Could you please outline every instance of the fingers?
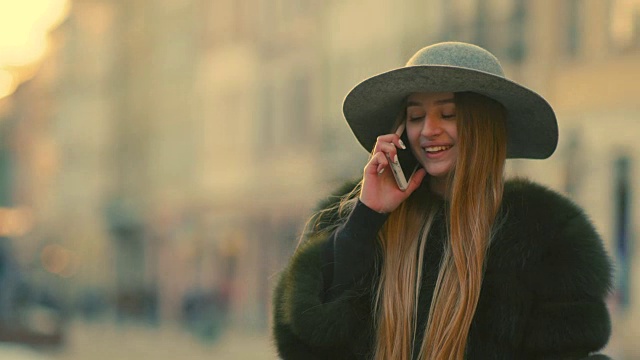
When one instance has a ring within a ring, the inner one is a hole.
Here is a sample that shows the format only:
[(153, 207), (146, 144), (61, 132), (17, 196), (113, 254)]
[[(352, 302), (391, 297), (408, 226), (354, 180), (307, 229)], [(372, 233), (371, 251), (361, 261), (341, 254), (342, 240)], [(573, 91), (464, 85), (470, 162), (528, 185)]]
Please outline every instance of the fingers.
[(386, 134), (378, 137), (373, 152), (374, 156), (377, 153), (382, 152), (386, 154), (389, 159), (393, 161), (397, 162), (397, 148), (406, 149), (406, 145), (401, 141), (398, 135), (394, 134)]
[(382, 174), (391, 161), (397, 162), (397, 148), (406, 149), (406, 145), (402, 142), (397, 134), (386, 134), (378, 137), (370, 159), (365, 168), (365, 173), (372, 174)]
[(365, 173), (372, 174), (382, 174), (389, 163), (388, 160), (383, 152), (376, 152), (371, 158), (365, 168)]
[(398, 148), (406, 149), (406, 145), (402, 142), (399, 136), (395, 134), (385, 134), (387, 135), (382, 135), (377, 138), (376, 145), (374, 148), (374, 152), (378, 151), (382, 151), (380, 147), (388, 148), (392, 149), (395, 153), (395, 149)]

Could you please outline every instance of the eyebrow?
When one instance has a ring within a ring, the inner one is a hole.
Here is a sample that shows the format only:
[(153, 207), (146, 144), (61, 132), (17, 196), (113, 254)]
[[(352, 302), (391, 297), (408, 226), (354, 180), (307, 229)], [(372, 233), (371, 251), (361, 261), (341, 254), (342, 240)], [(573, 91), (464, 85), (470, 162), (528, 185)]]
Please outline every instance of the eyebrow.
[[(454, 98), (449, 98), (445, 99), (437, 100), (434, 102), (434, 105), (442, 105), (452, 103), (454, 103)], [(407, 108), (414, 106), (421, 106), (423, 105), (421, 102), (409, 100), (406, 105)]]

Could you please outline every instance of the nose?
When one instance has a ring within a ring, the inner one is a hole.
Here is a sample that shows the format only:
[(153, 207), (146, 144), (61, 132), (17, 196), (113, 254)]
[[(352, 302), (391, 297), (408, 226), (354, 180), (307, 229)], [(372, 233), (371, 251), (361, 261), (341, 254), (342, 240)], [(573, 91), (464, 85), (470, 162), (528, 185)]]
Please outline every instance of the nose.
[(441, 124), (441, 120), (436, 117), (438, 116), (427, 116), (424, 121), (421, 133), (425, 138), (432, 138), (436, 137), (442, 133), (443, 131)]

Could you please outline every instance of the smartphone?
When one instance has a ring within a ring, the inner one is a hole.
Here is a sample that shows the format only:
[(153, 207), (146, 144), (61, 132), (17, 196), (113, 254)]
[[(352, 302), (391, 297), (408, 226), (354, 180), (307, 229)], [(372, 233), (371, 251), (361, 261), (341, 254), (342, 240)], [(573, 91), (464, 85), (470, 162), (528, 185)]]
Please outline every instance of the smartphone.
[(405, 130), (405, 126), (404, 123), (397, 129), (396, 134), (400, 135), (400, 138), (407, 148), (405, 149), (397, 148), (398, 164), (396, 164), (389, 158), (389, 162), (393, 175), (400, 190), (405, 191), (408, 186), (408, 181), (420, 165), (409, 147), (410, 143)]

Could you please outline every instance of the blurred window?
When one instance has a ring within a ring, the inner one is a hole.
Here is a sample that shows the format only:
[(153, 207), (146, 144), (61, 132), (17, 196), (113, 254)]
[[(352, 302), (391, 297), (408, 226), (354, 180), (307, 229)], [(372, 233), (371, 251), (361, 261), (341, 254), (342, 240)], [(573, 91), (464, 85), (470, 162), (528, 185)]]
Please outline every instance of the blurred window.
[(480, 2), (477, 0), (457, 0), (453, 2), (453, 8), (456, 19), (458, 23), (464, 26), (464, 24), (472, 24), (477, 18), (478, 9)]
[(445, 31), (445, 38), (473, 42), (493, 52), (498, 58), (517, 63), (523, 60), (526, 48), (525, 40), (526, 12), (524, 0), (456, 0), (447, 10), (452, 12), (452, 16), (455, 20), (454, 25), (450, 25)]
[(448, 20), (444, 22), (443, 34), (446, 40), (474, 41), (476, 29), (476, 24), (478, 20), (478, 8), (481, 3), (476, 0), (454, 0), (450, 1), (445, 1), (443, 5), (444, 8), (441, 15), (444, 18)]
[(252, 24), (256, 21), (253, 17), (257, 15), (251, 2), (232, 0), (211, 1), (208, 11), (210, 12), (209, 19), (206, 23), (207, 25), (207, 35), (215, 42), (220, 42), (233, 41), (248, 38), (252, 33)]
[(488, 2), (490, 7), (486, 10), (488, 31), (485, 31), (486, 35), (486, 46), (496, 52), (498, 57), (506, 59), (517, 63), (522, 61), (526, 54), (525, 32), (526, 20), (525, 0), (492, 0)]
[(587, 166), (583, 160), (583, 149), (580, 132), (576, 129), (571, 129), (568, 133), (568, 141), (565, 149), (564, 184), (565, 192), (572, 197), (577, 197), (579, 193), (582, 183), (585, 178), (584, 170)]
[(279, 13), (280, 21), (282, 25), (288, 24), (300, 18), (308, 15), (311, 9), (310, 0), (278, 0)]
[(631, 169), (632, 159), (627, 155), (622, 155), (617, 158), (615, 162), (614, 197), (614, 224), (615, 253), (617, 265), (615, 297), (618, 303), (622, 309), (626, 309), (629, 305), (630, 301), (630, 275), (631, 269), (630, 258), (633, 247), (632, 226), (631, 213), (632, 215), (632, 202), (633, 182), (631, 178)]
[(292, 93), (290, 97), (291, 101), (290, 111), (291, 121), (289, 135), (290, 140), (297, 143), (307, 143), (309, 135), (310, 121), (311, 118), (310, 79), (308, 74), (304, 72), (299, 72), (292, 78), (292, 83), (290, 88)]
[(255, 143), (257, 147), (256, 149), (258, 154), (264, 151), (264, 149), (273, 146), (275, 142), (275, 135), (274, 133), (276, 125), (274, 122), (275, 105), (274, 86), (270, 83), (266, 83), (262, 89), (261, 101), (262, 101), (260, 121), (257, 121), (256, 132), (256, 139)]
[(498, 21), (510, 21), (512, 15), (516, 10), (516, 1), (512, 0), (488, 0), (489, 7), (491, 10), (491, 18)]
[(640, 0), (612, 0), (610, 3), (610, 15), (609, 34), (613, 47), (620, 50), (625, 50), (640, 47)]
[(569, 0), (566, 4), (566, 22), (567, 26), (566, 41), (566, 50), (570, 56), (577, 56), (580, 50), (581, 36), (580, 26), (582, 17), (581, 12), (583, 1), (581, 0)]

